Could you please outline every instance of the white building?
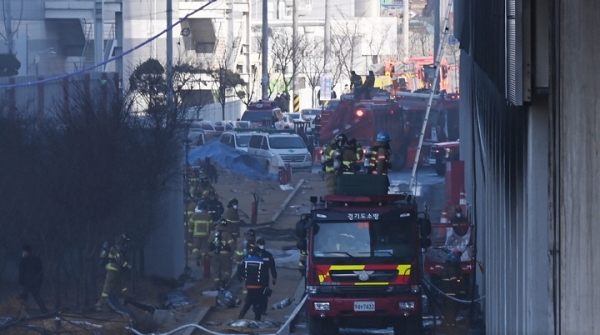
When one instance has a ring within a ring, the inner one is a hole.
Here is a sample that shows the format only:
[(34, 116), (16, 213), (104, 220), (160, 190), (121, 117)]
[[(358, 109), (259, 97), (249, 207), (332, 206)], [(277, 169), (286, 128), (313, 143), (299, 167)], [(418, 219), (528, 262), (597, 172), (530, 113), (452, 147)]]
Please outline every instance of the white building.
[[(129, 52), (126, 56), (98, 67), (94, 71), (116, 71), (125, 79), (135, 66), (150, 57), (166, 62), (166, 33), (151, 41), (152, 37), (167, 29), (167, 0), (50, 0), (42, 1), (8, 0), (0, 16), (5, 23), (0, 29), (7, 38), (7, 42), (0, 46), (0, 52), (12, 51), (22, 63), (19, 75), (33, 75), (48, 76), (75, 72), (105, 62), (109, 59), (124, 52)], [(196, 62), (208, 68), (214, 66), (225, 55), (233, 55), (227, 63), (231, 70), (239, 72), (248, 81), (253, 65), (260, 71), (260, 56), (256, 47), (251, 46), (261, 37), (252, 35), (252, 26), (259, 28), (262, 24), (262, 0), (216, 0), (201, 11), (195, 12), (200, 7), (206, 5), (208, 1), (176, 1), (172, 1), (173, 23), (189, 15), (187, 19), (173, 28), (173, 58)], [(369, 34), (379, 34), (380, 28), (395, 25), (394, 18), (379, 18), (379, 0), (330, 0), (330, 11), (332, 35), (343, 21), (363, 20), (362, 38), (355, 52), (356, 71), (365, 73), (370, 64), (378, 61), (376, 53), (367, 41)], [(304, 27), (311, 27), (307, 33), (317, 39), (322, 38), (325, 19), (325, 0), (297, 0), (299, 5), (299, 34), (304, 34)], [(292, 0), (269, 0), (269, 25), (273, 27), (292, 26)], [(396, 34), (392, 33), (388, 37), (394, 41), (386, 44), (395, 45)], [(306, 99), (302, 99), (302, 107), (309, 107)], [(12, 31), (6, 31), (5, 26), (10, 26)]]

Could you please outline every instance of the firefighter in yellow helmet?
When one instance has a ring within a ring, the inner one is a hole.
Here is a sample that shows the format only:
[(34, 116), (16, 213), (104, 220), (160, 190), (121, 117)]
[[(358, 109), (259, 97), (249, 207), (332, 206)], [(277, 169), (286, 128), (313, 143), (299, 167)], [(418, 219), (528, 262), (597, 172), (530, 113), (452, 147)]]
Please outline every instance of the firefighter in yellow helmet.
[(213, 278), (216, 290), (224, 289), (231, 276), (231, 274), (233, 263), (233, 255), (236, 250), (236, 246), (228, 229), (228, 225), (226, 220), (220, 220), (217, 224), (216, 228), (209, 238), (209, 248), (211, 260), (211, 274)]
[(127, 296), (127, 288), (122, 278), (123, 272), (131, 269), (131, 264), (126, 261), (125, 252), (131, 239), (128, 233), (123, 233), (117, 237), (114, 244), (109, 247), (105, 242), (101, 256), (102, 263), (105, 263), (106, 275), (100, 299), (95, 306), (97, 311), (102, 311), (105, 306), (107, 305), (109, 296), (112, 294), (117, 294), (116, 289), (120, 286), (122, 295)]

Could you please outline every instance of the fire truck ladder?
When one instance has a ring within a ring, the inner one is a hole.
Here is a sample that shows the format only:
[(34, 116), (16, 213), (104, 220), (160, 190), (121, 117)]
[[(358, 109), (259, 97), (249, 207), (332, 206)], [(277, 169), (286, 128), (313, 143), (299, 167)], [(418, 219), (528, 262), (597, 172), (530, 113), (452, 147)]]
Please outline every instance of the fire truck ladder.
[(423, 142), (433, 100), (436, 93), (436, 89), (438, 86), (440, 73), (439, 69), (444, 49), (448, 39), (449, 31), (448, 23), (449, 24), (450, 11), (452, 4), (452, 0), (448, 0), (443, 26), (442, 34), (434, 63), (435, 73), (433, 80), (432, 87), (428, 100), (425, 116), (424, 118), (414, 162), (409, 187), (409, 191), (412, 190), (415, 185), (416, 173), (420, 157)]

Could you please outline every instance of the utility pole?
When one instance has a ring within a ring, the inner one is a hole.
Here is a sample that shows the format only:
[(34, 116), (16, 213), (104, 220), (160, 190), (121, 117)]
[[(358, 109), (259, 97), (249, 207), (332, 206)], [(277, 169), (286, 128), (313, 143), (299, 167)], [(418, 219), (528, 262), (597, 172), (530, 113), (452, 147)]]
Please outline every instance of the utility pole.
[(167, 7), (166, 5), (167, 13), (167, 17), (166, 54), (166, 74), (167, 78), (166, 82), (167, 86), (167, 108), (170, 109), (173, 107), (173, 100), (174, 96), (173, 91), (173, 34), (171, 29), (173, 12), (172, 5), (172, 0), (167, 0)]
[(261, 84), (262, 88), (262, 100), (268, 100), (269, 94), (268, 89), (269, 85), (268, 66), (268, 0), (262, 0), (262, 80)]
[[(296, 99), (298, 95), (298, 88), (296, 76), (298, 72), (298, 61), (297, 57), (298, 41), (298, 19), (299, 15), (298, 10), (298, 0), (293, 0), (293, 18), (292, 27), (293, 31), (292, 42), (292, 53), (293, 73), (294, 73), (292, 85), (293, 86), (292, 105)], [(294, 111), (294, 107), (290, 110)]]
[[(94, 60), (95, 64), (99, 64), (104, 61), (104, 38), (103, 27), (104, 23), (103, 16), (103, 8), (104, 0), (95, 0), (94, 25)], [(104, 72), (104, 66), (96, 66), (96, 71), (100, 72)]]
[(330, 47), (331, 42), (330, 13), (329, 14), (330, 9), (329, 4), (330, 4), (330, 0), (325, 0), (325, 14), (324, 37), (324, 67), (325, 71), (329, 71), (328, 65), (329, 61)]
[(409, 29), (410, 13), (409, 15), (410, 7), (410, 1), (408, 0), (403, 0), (403, 31), (402, 29), (403, 35), (402, 33), (403, 41), (403, 47), (404, 51), (403, 56), (404, 60), (410, 58), (409, 41), (409, 37), (410, 32)]
[(236, 54), (234, 51), (235, 47), (234, 28), (234, 16), (233, 12), (234, 6), (234, 0), (228, 0), (228, 6), (226, 12), (228, 25), (227, 32), (227, 45), (225, 59), (225, 64), (228, 70), (233, 70), (236, 59)]

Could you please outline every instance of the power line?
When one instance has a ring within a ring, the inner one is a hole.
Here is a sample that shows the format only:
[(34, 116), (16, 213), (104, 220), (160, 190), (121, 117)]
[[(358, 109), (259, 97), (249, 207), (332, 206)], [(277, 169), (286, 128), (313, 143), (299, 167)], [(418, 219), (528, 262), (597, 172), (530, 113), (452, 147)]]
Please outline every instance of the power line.
[(76, 75), (84, 73), (112, 62), (127, 55), (151, 42), (175, 27), (188, 18), (215, 2), (217, 0), (207, 0), (210, 1), (197, 9), (191, 12), (162, 31), (152, 37), (130, 49), (118, 55), (112, 57), (100, 63), (89, 66), (77, 71), (41, 80), (15, 84), (4, 85), (0, 85), (0, 89), (7, 89), (27, 86), (47, 83), (70, 77)]

